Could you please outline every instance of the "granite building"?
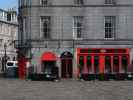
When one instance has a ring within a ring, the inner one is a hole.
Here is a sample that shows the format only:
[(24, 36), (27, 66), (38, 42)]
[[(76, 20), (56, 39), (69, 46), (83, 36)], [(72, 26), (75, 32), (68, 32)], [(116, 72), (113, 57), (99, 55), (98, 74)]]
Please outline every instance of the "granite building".
[(17, 55), (16, 53), (16, 49), (14, 47), (14, 40), (17, 40), (18, 27), (17, 18), (17, 14), (16, 10), (15, 10), (12, 8), (10, 9), (6, 11), (7, 10), (0, 9), (0, 66), (1, 64), (0, 69), (1, 69), (3, 65), (4, 67), (4, 59), (6, 55), (7, 60), (16, 60)]
[(43, 73), (46, 67), (58, 66), (59, 70), (59, 76), (62, 78), (68, 78), (77, 77), (78, 74), (81, 73), (87, 77), (99, 74), (122, 74), (129, 73), (132, 71), (133, 49), (133, 1), (131, 0), (19, 0), (19, 32), (17, 44), (16, 46), (19, 50), (19, 57), (21, 58), (22, 56), (29, 60), (31, 65), (34, 66), (34, 73)]

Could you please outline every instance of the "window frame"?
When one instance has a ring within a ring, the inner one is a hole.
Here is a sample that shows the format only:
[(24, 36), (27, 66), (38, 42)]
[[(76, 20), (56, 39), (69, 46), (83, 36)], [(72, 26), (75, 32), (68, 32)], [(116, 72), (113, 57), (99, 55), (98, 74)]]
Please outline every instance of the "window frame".
[[(43, 39), (49, 39), (50, 38), (50, 33), (51, 33), (51, 16), (42, 16), (40, 17), (40, 38), (43, 38)], [(46, 27), (45, 29), (47, 29), (47, 32), (46, 33), (44, 33), (44, 31), (41, 30), (44, 30), (44, 28), (43, 28), (44, 26), (42, 24), (45, 20), (46, 22), (49, 21), (49, 23), (48, 23), (48, 27)], [(43, 22), (42, 22), (43, 19)], [(45, 34), (45, 35), (44, 35)]]
[[(73, 37), (74, 39), (83, 39), (83, 35), (82, 34), (83, 33), (83, 24), (85, 24), (83, 23), (84, 17), (83, 16), (73, 16), (73, 28), (72, 29), (73, 29)], [(81, 24), (81, 27), (80, 26), (78, 27), (78, 25), (77, 25), (79, 23)], [(80, 29), (78, 30), (78, 29)], [(80, 31), (79, 31), (80, 30)], [(79, 33), (78, 33), (79, 32)]]
[[(49, 5), (48, 4), (48, 0), (40, 0), (40, 5), (45, 6)], [(45, 2), (47, 3), (42, 3)]]
[[(104, 39), (114, 39), (116, 35), (116, 16), (104, 16)], [(107, 20), (111, 23), (106, 23), (107, 21)], [(108, 26), (105, 25), (108, 24)], [(110, 25), (109, 26), (109, 24), (110, 24)], [(107, 31), (106, 32), (106, 30), (107, 30)]]
[(116, 4), (116, 0), (105, 0), (105, 4), (108, 5), (112, 5)]
[(74, 4), (79, 5), (84, 5), (84, 0), (74, 0)]

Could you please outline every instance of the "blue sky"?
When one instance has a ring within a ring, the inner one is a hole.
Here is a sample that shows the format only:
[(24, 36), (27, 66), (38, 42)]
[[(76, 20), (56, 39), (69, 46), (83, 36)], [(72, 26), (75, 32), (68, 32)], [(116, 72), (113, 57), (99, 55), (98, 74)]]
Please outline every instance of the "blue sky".
[(7, 10), (8, 9), (13, 7), (17, 7), (18, 3), (17, 5), (18, 1), (19, 0), (0, 0), (0, 8), (3, 9)]

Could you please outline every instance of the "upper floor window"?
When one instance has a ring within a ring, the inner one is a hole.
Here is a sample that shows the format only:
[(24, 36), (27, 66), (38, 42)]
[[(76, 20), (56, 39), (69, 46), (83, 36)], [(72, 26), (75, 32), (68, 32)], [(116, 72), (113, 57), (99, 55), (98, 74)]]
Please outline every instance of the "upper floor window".
[(114, 0), (105, 0), (105, 4), (115, 4), (117, 2)]
[(44, 38), (50, 38), (50, 33), (51, 27), (50, 23), (51, 25), (51, 20), (50, 16), (44, 16), (42, 17), (41, 18), (41, 37)]
[(0, 35), (2, 32), (2, 23), (0, 23)]
[(27, 37), (26, 38), (27, 30), (27, 18), (25, 17), (23, 17), (23, 24), (22, 22), (23, 26), (22, 25), (23, 29), (23, 34), (26, 39)]
[(83, 5), (84, 4), (84, 0), (74, 0), (74, 4), (81, 5)]
[(73, 19), (73, 34), (74, 38), (82, 38), (83, 24), (83, 16), (74, 16)]
[(105, 30), (105, 38), (114, 38), (115, 37), (116, 27), (116, 17), (114, 16), (105, 16), (104, 28)]
[(40, 1), (41, 5), (48, 5), (48, 0), (42, 0)]
[(0, 39), (0, 45), (1, 47), (3, 43), (3, 39)]
[(7, 21), (11, 21), (11, 14), (9, 14), (11, 13), (7, 14)]

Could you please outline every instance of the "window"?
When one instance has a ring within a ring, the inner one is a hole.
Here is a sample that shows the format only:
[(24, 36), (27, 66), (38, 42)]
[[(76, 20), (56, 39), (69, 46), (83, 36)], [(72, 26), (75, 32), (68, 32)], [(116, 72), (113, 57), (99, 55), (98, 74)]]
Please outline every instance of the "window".
[(50, 38), (50, 25), (51, 27), (50, 22), (50, 18), (51, 20), (50, 16), (44, 16), (42, 17), (41, 18), (41, 37), (46, 38)]
[(0, 23), (0, 35), (2, 32), (2, 23)]
[(27, 29), (26, 23), (27, 25), (26, 20), (27, 22), (26, 17), (24, 17), (23, 20), (23, 32), (25, 35), (26, 31), (26, 27)]
[(85, 4), (84, 3), (84, 1), (82, 0), (74, 0), (74, 4), (81, 5)]
[(113, 72), (119, 72), (119, 56), (114, 56), (113, 59)]
[(123, 55), (121, 59), (122, 63), (121, 69), (123, 72), (127, 72), (128, 66), (128, 57), (124, 55)]
[(47, 5), (48, 4), (48, 0), (42, 0), (40, 1), (41, 5)]
[(105, 0), (105, 4), (115, 4), (116, 3), (115, 0)]
[(111, 56), (105, 56), (105, 73), (111, 73)]
[(3, 39), (0, 39), (0, 45), (1, 47), (3, 43)]
[(114, 38), (115, 37), (116, 27), (116, 17), (114, 16), (105, 16), (105, 24), (104, 22), (105, 26), (104, 24), (105, 28), (104, 26), (105, 30), (105, 38)]
[(9, 25), (7, 25), (7, 32), (10, 36), (11, 34), (11, 26)]
[(83, 70), (84, 64), (84, 56), (80, 56), (79, 59), (79, 68), (80, 74)]
[(7, 16), (7, 21), (11, 21), (11, 13), (8, 13)]
[(74, 16), (73, 19), (74, 19), (73, 24), (73, 34), (74, 38), (82, 38), (82, 34), (83, 26), (83, 16)]
[(93, 72), (92, 65), (92, 57), (91, 56), (87, 56), (87, 64), (88, 70), (89, 72)]
[(97, 75), (99, 72), (99, 56), (94, 56), (94, 71)]

